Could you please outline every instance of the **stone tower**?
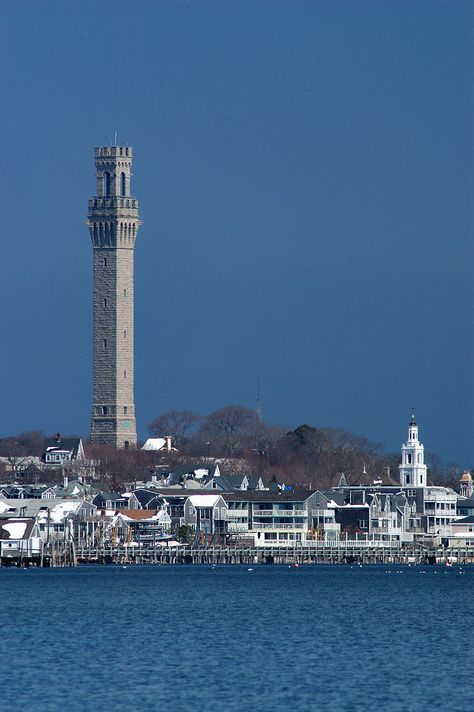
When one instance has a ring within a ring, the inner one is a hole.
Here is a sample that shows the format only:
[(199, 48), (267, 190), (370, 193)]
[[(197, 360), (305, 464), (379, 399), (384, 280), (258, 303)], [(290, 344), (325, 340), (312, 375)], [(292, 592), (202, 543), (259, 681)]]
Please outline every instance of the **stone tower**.
[(400, 484), (404, 486), (427, 487), (427, 467), (424, 462), (424, 445), (418, 441), (418, 427), (413, 413), (408, 426), (408, 437), (406, 442), (402, 446), (402, 461), (399, 466), (400, 480)]
[(137, 438), (134, 399), (134, 248), (140, 222), (138, 212), (138, 200), (130, 196), (130, 184), (132, 160), (132, 147), (95, 147), (95, 161), (97, 181), (96, 196), (88, 201), (88, 225), (93, 247), (93, 396), (91, 441), (110, 445), (119, 448), (136, 446)]

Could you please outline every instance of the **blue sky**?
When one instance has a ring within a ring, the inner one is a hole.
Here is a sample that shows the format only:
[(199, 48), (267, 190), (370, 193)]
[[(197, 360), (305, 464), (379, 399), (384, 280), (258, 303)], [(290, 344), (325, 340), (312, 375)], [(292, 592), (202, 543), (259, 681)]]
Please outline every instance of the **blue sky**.
[(0, 436), (32, 428), (88, 435), (91, 399), (91, 244), (85, 224), (88, 197), (94, 194), (93, 146), (110, 144), (114, 134), (134, 148), (134, 194), (139, 198), (143, 223), (136, 247), (136, 401), (140, 436), (153, 416), (172, 408), (190, 408), (204, 413), (228, 403), (255, 405), (257, 372), (261, 373), (263, 415), (270, 422), (292, 426), (302, 423), (347, 428), (398, 449), (404, 437), (411, 406), (415, 406), (426, 448), (468, 467), (473, 464), (472, 122), (473, 112), (472, 3), (457, 1), (364, 1), (178, 2), (1, 1), (0, 45), (3, 140), (1, 182), (3, 233), (0, 272), (2, 402)]

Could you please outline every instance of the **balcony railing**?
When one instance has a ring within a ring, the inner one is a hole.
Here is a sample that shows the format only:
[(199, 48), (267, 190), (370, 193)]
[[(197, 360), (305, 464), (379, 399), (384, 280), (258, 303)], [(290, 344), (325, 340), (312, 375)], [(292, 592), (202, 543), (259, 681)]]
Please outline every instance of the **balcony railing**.
[(248, 511), (246, 510), (227, 510), (226, 515), (228, 520), (233, 519), (248, 519)]
[(281, 523), (259, 522), (254, 521), (253, 525), (253, 529), (306, 529), (306, 523)]
[(450, 494), (443, 491), (439, 492), (431, 492), (427, 491), (429, 492), (425, 492), (424, 500), (432, 502), (457, 502), (457, 494)]
[(427, 526), (426, 533), (434, 535), (447, 536), (452, 536), (452, 530), (451, 526), (437, 525), (432, 526)]
[(288, 509), (284, 510), (280, 509), (272, 509), (270, 510), (253, 510), (253, 516), (255, 517), (259, 516), (286, 517), (307, 517), (308, 515), (307, 510), (300, 510)]
[(318, 509), (316, 510), (311, 510), (311, 516), (315, 517), (320, 516), (329, 517), (332, 519), (334, 516), (334, 509)]
[(244, 523), (230, 522), (228, 525), (227, 531), (231, 534), (236, 533), (246, 532), (250, 530), (249, 529), (248, 524)]

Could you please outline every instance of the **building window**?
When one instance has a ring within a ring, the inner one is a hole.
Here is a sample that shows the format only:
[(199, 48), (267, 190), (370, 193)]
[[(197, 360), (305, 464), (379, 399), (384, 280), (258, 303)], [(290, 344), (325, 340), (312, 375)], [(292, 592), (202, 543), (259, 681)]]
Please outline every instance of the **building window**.
[(103, 302), (104, 304), (105, 309), (107, 306), (107, 300), (108, 299), (104, 298)]
[(123, 411), (124, 411), (124, 415), (127, 415), (128, 413), (128, 407), (126, 406), (124, 406)]
[(103, 191), (105, 196), (110, 196), (110, 175), (109, 171), (104, 173), (103, 186)]
[(107, 406), (102, 406), (101, 411), (102, 415), (105, 416), (109, 413), (108, 412)]
[(124, 338), (127, 338), (127, 330), (124, 330), (123, 333)]
[(107, 265), (107, 259), (105, 258), (103, 258), (103, 266), (106, 267)]
[(124, 441), (124, 448), (127, 449), (128, 449), (130, 444), (128, 440), (126, 441)]
[(128, 371), (124, 370), (123, 375), (124, 381), (127, 377), (127, 372)]
[(123, 292), (123, 296), (126, 297), (127, 295), (127, 289), (124, 289)]
[(103, 339), (103, 348), (106, 349), (107, 347), (107, 340), (105, 339)]
[(125, 174), (126, 173), (122, 172), (120, 178), (120, 187), (121, 197), (125, 197), (126, 193), (126, 181)]
[(407, 460), (408, 464), (411, 464), (412, 462), (412, 455), (410, 454), (407, 455)]

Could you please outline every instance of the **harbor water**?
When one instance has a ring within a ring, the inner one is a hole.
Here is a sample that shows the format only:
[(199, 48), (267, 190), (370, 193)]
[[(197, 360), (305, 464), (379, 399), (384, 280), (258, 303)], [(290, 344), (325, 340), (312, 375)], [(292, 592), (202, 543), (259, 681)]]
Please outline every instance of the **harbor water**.
[(206, 566), (83, 566), (65, 569), (0, 568), (0, 657), (2, 673), (1, 709), (46, 712), (130, 711), (217, 712), (280, 712), (384, 710), (390, 712), (413, 710), (463, 712), (474, 708), (473, 666), (474, 648), (472, 643), (474, 566), (314, 566), (238, 565)]

